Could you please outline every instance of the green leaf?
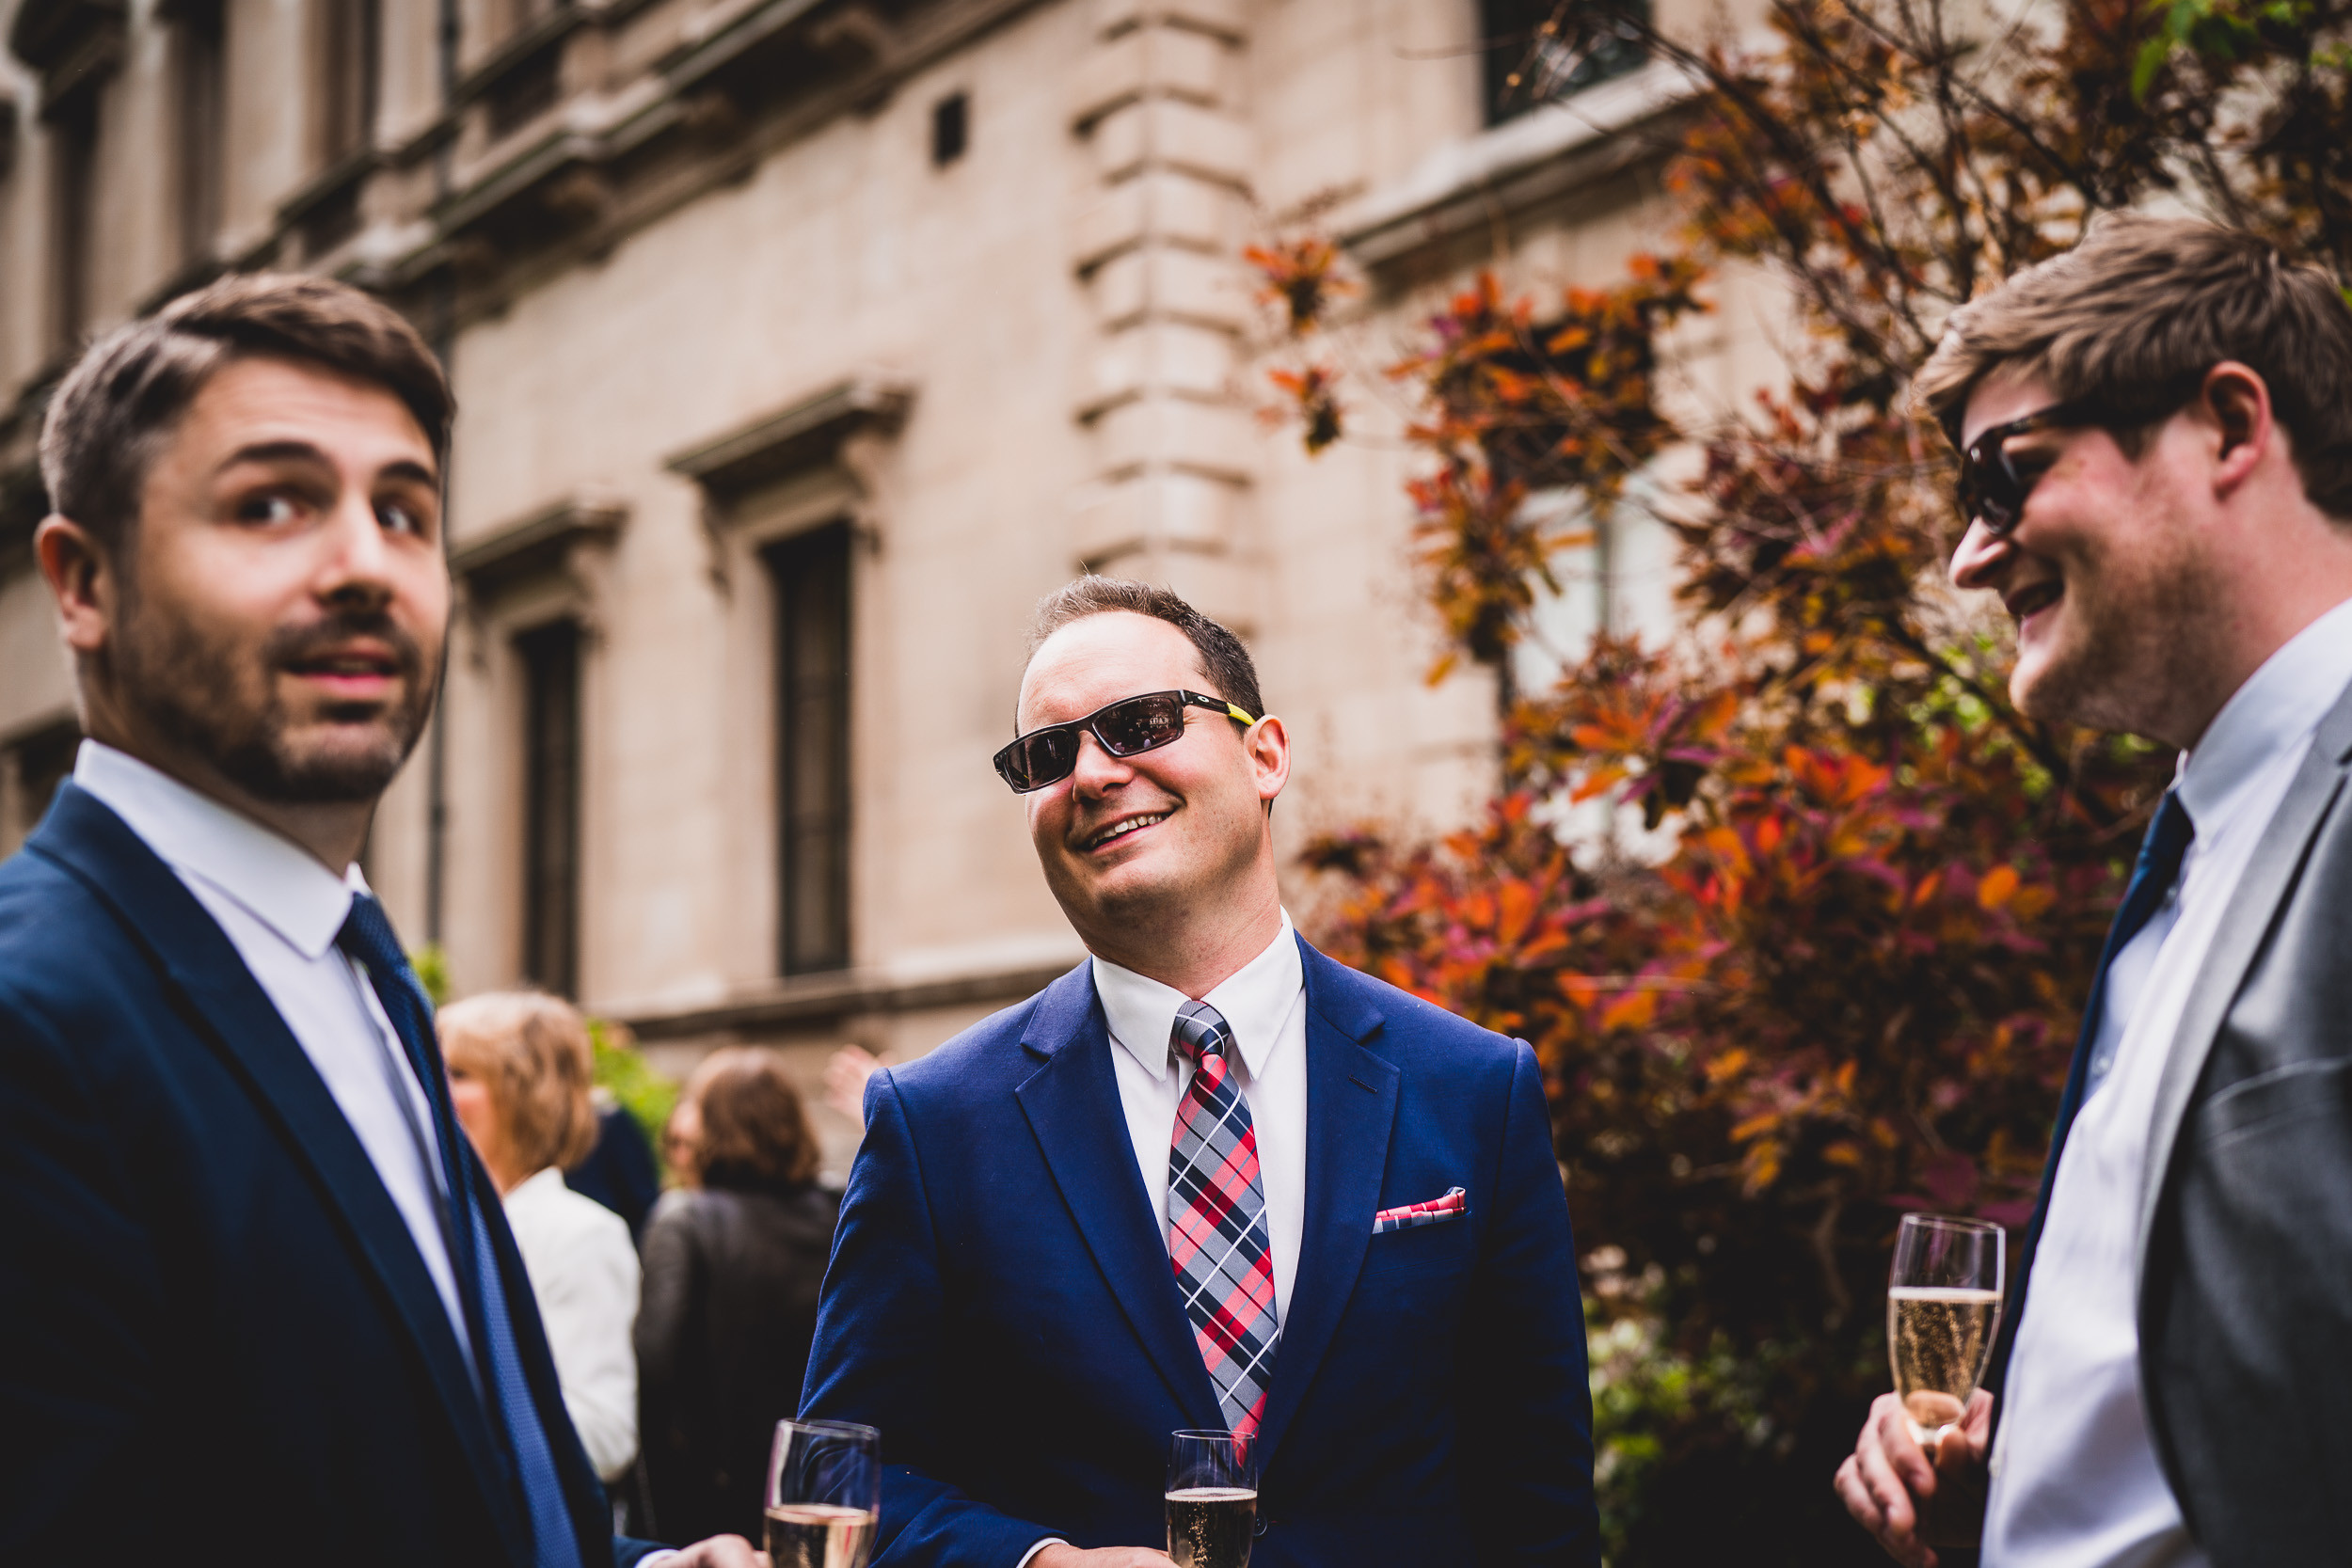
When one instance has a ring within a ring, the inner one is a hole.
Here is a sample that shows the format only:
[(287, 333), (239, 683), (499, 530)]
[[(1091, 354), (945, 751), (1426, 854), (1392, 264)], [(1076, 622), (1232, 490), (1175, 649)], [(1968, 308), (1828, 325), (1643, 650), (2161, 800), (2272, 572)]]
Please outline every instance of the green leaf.
[(638, 1051), (615, 1037), (616, 1032), (604, 1020), (590, 1018), (588, 1023), (594, 1054), (593, 1082), (610, 1092), (640, 1125), (664, 1171), (662, 1131), (677, 1100), (678, 1084), (651, 1067)]
[(429, 943), (408, 954), (411, 966), (431, 1003), (437, 1009), (446, 1005), (451, 998), (451, 987), (445, 952), (438, 943)]

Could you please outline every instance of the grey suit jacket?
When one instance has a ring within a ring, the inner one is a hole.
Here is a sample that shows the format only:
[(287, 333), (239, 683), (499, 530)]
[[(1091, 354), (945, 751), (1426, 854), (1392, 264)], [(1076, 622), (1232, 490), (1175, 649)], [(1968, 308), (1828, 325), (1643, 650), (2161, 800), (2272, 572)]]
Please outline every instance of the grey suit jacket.
[(2352, 1560), (2352, 689), (2331, 709), (2235, 893), (2176, 1034), (2161, 1084), (2137, 1223), (2141, 1381), (2157, 1450), (2191, 1531), (2218, 1568), (2253, 1568)]

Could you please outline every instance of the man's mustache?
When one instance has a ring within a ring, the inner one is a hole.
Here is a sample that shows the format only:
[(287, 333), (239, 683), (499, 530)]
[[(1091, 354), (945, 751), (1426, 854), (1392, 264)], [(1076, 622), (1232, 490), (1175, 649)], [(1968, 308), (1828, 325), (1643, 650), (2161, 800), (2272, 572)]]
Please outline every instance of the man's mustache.
[(331, 657), (342, 645), (359, 639), (373, 641), (387, 649), (412, 693), (421, 686), (424, 668), (423, 653), (416, 640), (383, 611), (342, 612), (305, 626), (280, 626), (272, 632), (262, 647), (263, 656), (269, 665), (278, 669)]

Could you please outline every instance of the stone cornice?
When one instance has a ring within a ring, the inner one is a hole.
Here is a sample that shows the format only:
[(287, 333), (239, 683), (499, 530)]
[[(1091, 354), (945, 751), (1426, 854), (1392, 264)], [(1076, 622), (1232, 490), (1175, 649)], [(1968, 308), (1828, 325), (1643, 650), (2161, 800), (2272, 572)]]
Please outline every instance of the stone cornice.
[(863, 372), (722, 436), (669, 456), (664, 467), (694, 482), (715, 499), (725, 500), (819, 464), (834, 462), (843, 444), (861, 432), (895, 433), (906, 417), (914, 396), (911, 384), (882, 372)]
[(630, 76), (565, 94), (501, 135), (488, 135), (487, 106), (508, 79), (561, 53), (623, 24), (659, 0), (576, 5), (535, 25), (467, 72), (445, 113), (384, 157), (393, 175), (416, 166), (436, 148), (455, 160), (455, 180), (404, 223), (386, 222), (338, 255), (319, 258), (341, 276), (404, 299), (436, 293), (457, 325), (489, 312), (554, 272), (597, 255), (701, 194), (739, 179), (770, 152), (844, 114), (869, 109), (909, 76), (1040, 0), (925, 0), (884, 8), (863, 0), (749, 0), (706, 13), (715, 18)]
[(598, 498), (567, 497), (550, 505), (473, 539), (453, 543), (450, 557), (451, 576), (465, 585), (469, 596), (486, 595), (525, 578), (564, 567), (576, 546), (610, 545), (627, 521), (627, 507), (616, 500)]
[(1669, 151), (1678, 138), (1656, 135), (1699, 95), (1700, 83), (1671, 61), (1656, 61), (1629, 74), (1606, 82), (1464, 140), (1438, 149), (1403, 181), (1370, 193), (1338, 216), (1341, 241), (1352, 256), (1368, 268), (1381, 269), (1468, 232), (1487, 229), (1499, 215), (1516, 214)]
[(41, 113), (46, 117), (85, 87), (93, 86), (116, 71), (123, 58), (128, 28), (128, 8), (123, 0), (25, 0), (9, 29), (8, 50), (42, 78)]
[(807, 1027), (850, 1017), (1017, 1000), (1034, 993), (1068, 971), (1073, 960), (913, 979), (855, 970), (774, 980), (717, 1004), (675, 1009), (618, 1010), (616, 1017), (643, 1042), (719, 1035), (747, 1036), (794, 1027)]

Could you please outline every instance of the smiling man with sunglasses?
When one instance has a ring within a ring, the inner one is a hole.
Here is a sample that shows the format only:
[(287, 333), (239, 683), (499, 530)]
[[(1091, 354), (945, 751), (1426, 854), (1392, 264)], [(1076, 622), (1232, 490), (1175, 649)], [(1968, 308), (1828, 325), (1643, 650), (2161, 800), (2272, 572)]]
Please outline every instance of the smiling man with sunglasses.
[(1957, 585), (1997, 593), (2017, 625), (2011, 696), (2032, 717), (2150, 736), (2181, 752), (2175, 784), (2158, 804), (2090, 995), (2036, 1210), (2018, 1251), (1998, 1338), (1962, 1428), (1927, 1456), (1893, 1395), (1881, 1398), (1836, 1483), (1850, 1512), (1906, 1564), (1937, 1560), (1919, 1537), (1923, 1506), (1946, 1540), (1974, 1532), (1959, 1499), (1981, 1493), (1987, 1568), (2245, 1568), (2343, 1560), (2352, 1518), (2344, 1483), (2352, 1370), (2352, 316), (2333, 279), (2248, 235), (2190, 221), (2113, 218), (2077, 247), (1956, 312), (1919, 390), (1963, 453), (1957, 496), (1968, 527), (1950, 565)]
[(866, 1127), (828, 1269), (803, 1413), (880, 1426), (887, 1463), (877, 1567), (1168, 1568), (1162, 1481), (1174, 1430), (1242, 1432), (1261, 1468), (1252, 1568), (1406, 1562), (1431, 1565), (1597, 1564), (1586, 1367), (1573, 1245), (1534, 1053), (1325, 958), (1297, 937), (1280, 903), (1269, 812), (1290, 773), (1289, 736), (1263, 705), (1249, 655), (1236, 637), (1165, 590), (1090, 577), (1046, 600), (1019, 696), (1016, 736), (993, 760), (1020, 801), (1046, 880), (1092, 957), (1039, 994), (867, 1085)]

